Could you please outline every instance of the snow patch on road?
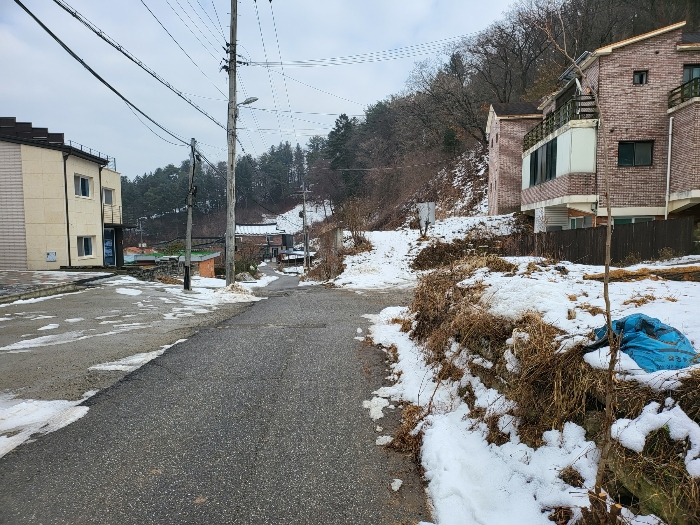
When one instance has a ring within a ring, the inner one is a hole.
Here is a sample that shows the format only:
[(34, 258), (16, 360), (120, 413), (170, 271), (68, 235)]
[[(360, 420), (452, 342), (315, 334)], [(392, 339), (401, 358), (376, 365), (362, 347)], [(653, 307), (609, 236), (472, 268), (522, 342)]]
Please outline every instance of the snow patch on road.
[(88, 391), (81, 399), (74, 401), (68, 401), (60, 400), (50, 401), (17, 399), (11, 394), (0, 394), (0, 458), (21, 444), (29, 440), (32, 435), (38, 433), (44, 434), (52, 432), (64, 427), (84, 416), (89, 411), (88, 407), (78, 405), (96, 393), (95, 391)]
[(186, 341), (188, 339), (180, 339), (170, 345), (164, 345), (158, 350), (150, 352), (140, 353), (114, 361), (91, 366), (89, 370), (116, 371), (121, 371), (130, 372), (142, 366), (146, 363), (161, 355), (168, 349), (179, 343)]

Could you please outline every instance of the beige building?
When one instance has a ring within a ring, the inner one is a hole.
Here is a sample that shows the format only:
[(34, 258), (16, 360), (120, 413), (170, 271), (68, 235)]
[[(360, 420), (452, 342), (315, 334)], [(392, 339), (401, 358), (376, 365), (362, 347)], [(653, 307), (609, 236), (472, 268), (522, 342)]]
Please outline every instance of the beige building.
[(0, 269), (31, 270), (57, 270), (64, 267), (123, 266), (122, 238), (123, 228), (127, 226), (122, 213), (120, 174), (114, 170), (114, 160), (97, 152), (71, 142), (65, 142), (61, 133), (49, 133), (46, 128), (35, 128), (29, 123), (16, 122), (16, 118), (0, 118)]

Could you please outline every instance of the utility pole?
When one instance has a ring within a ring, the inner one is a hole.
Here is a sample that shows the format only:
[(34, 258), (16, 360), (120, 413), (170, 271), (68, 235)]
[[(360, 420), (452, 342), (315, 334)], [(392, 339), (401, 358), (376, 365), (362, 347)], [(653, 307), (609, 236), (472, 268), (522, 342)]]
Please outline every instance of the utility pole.
[(228, 49), (229, 98), (228, 107), (227, 134), (228, 151), (227, 170), (227, 218), (226, 241), (226, 284), (229, 285), (235, 282), (235, 167), (236, 135), (236, 95), (237, 25), (237, 0), (231, 0), (230, 42)]
[(192, 221), (193, 203), (196, 189), (193, 183), (194, 181), (195, 164), (196, 158), (195, 154), (196, 148), (196, 141), (193, 137), (191, 140), (190, 163), (189, 179), (187, 199), (187, 216), (186, 245), (184, 271), (184, 290), (191, 290), (191, 259), (192, 237)]
[(309, 243), (307, 226), (306, 207), (306, 195), (307, 191), (304, 183), (302, 191), (303, 197), (303, 228), (304, 250), (304, 266), (306, 271), (308, 271), (310, 267), (309, 254)]

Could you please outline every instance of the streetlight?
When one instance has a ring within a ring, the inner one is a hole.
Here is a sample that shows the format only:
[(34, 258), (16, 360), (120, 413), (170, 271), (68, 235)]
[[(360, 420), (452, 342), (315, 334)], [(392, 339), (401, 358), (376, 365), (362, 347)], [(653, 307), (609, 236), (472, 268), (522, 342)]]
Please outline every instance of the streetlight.
[[(257, 101), (258, 97), (248, 97), (242, 103), (235, 104), (235, 75), (229, 74), (230, 88), (229, 106), (228, 147), (229, 153), (227, 171), (227, 221), (226, 244), (226, 284), (229, 285), (235, 283), (235, 158), (236, 136), (236, 121), (239, 112), (238, 109), (239, 106), (251, 104)], [(235, 42), (235, 36), (232, 30), (232, 41)]]

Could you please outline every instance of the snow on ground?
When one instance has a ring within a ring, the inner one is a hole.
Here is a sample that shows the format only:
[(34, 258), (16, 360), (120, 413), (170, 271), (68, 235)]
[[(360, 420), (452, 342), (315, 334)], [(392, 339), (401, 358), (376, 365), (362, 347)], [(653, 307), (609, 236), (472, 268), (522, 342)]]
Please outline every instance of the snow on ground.
[(513, 227), (513, 215), (477, 217), (454, 217), (439, 221), (428, 229), (428, 241), (419, 241), (419, 231), (405, 228), (395, 231), (379, 231), (365, 232), (366, 238), (371, 242), (373, 247), (371, 251), (344, 257), (346, 269), (334, 282), (337, 286), (355, 289), (375, 289), (412, 287), (416, 282), (418, 273), (410, 268), (411, 263), (422, 249), (435, 239), (445, 242), (464, 237), (467, 233), (476, 229), (495, 235), (503, 235), (511, 232)]
[[(563, 432), (552, 430), (544, 434), (545, 445), (535, 450), (520, 442), (515, 421), (508, 413), (512, 403), (467, 371), (459, 384), (448, 380), (437, 386), (434, 380), (435, 371), (426, 365), (424, 352), (391, 320), (408, 315), (407, 308), (386, 308), (377, 316), (365, 316), (373, 320), (370, 335), (375, 343), (388, 347), (393, 344), (398, 348), (398, 362), (392, 365), (390, 378), (397, 383), (374, 392), (374, 398), (364, 403), (373, 420), (381, 418), (381, 408), (393, 401), (403, 401), (427, 407), (430, 402), (434, 409), (418, 427), (424, 431), (421, 459), (428, 485), (427, 489), (437, 525), (472, 523), (486, 525), (511, 524), (515, 512), (519, 524), (549, 524), (548, 516), (553, 507), (564, 506), (576, 509), (588, 504), (586, 490), (568, 486), (558, 476), (559, 470), (573, 465), (590, 487), (594, 481), (599, 453), (593, 443), (585, 440), (585, 430), (573, 423), (566, 423)], [(546, 321), (568, 332), (562, 339), (561, 351), (565, 351), (573, 341), (587, 339), (593, 329), (605, 325), (604, 316), (593, 308), (604, 308), (602, 282), (583, 279), (584, 274), (602, 273), (603, 267), (576, 265), (564, 262), (552, 266), (533, 258), (508, 258), (519, 267), (513, 276), (480, 269), (459, 286), (486, 285), (482, 301), (495, 314), (515, 319), (528, 311), (540, 311)], [(655, 317), (683, 332), (696, 349), (700, 351), (700, 326), (697, 322), (697, 306), (700, 302), (700, 283), (645, 279), (633, 282), (612, 282), (610, 292), (614, 320), (637, 312)], [(700, 427), (670, 397), (663, 407), (650, 403), (637, 418), (617, 420), (612, 433), (624, 447), (642, 451), (647, 434), (665, 425), (674, 439), (689, 439), (690, 445), (684, 459), (690, 476), (700, 476)], [(628, 356), (621, 353), (617, 376), (622, 380), (634, 380), (657, 389), (672, 389), (678, 386), (678, 379), (700, 365), (678, 371), (645, 372)], [(484, 423), (470, 417), (470, 409), (458, 396), (458, 388), (467, 384), (474, 390), (476, 407), (487, 409), (487, 414), (499, 416), (499, 428), (510, 435), (510, 442), (499, 447), (486, 441), (488, 430)], [(586, 355), (586, 361), (593, 366), (607, 368), (608, 347)], [(626, 524), (661, 524), (654, 516), (635, 516), (625, 509)], [(374, 249), (379, 253), (398, 249), (387, 240)], [(673, 261), (673, 267), (693, 260)], [(670, 265), (653, 263), (654, 269)], [(517, 359), (513, 356), (511, 367), (517, 367)]]
[[(303, 218), (299, 216), (303, 209), (303, 204), (298, 204), (292, 209), (282, 214), (277, 216), (276, 220), (278, 224), (279, 229), (291, 234), (300, 233), (303, 229)], [(307, 216), (307, 226), (322, 221), (331, 214), (330, 206), (328, 202), (324, 203), (311, 203), (307, 202), (306, 206)]]
[(98, 364), (90, 367), (91, 370), (116, 371), (123, 371), (130, 372), (142, 366), (146, 363), (161, 355), (168, 349), (182, 342), (186, 341), (186, 339), (180, 339), (171, 344), (164, 345), (158, 350), (150, 352), (139, 353), (116, 361)]
[(88, 411), (88, 407), (78, 405), (97, 392), (91, 391), (85, 393), (82, 399), (74, 401), (67, 401), (61, 400), (49, 401), (17, 399), (12, 395), (0, 393), (0, 458), (16, 447), (30, 439), (32, 435), (37, 433), (46, 434), (62, 428), (84, 416)]

